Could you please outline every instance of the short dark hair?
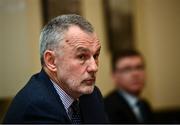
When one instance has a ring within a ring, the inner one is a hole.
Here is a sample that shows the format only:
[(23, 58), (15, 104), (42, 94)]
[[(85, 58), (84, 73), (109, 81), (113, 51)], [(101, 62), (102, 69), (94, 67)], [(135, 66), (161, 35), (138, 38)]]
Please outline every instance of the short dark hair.
[(112, 61), (111, 59), (112, 63), (111, 61), (112, 67), (112, 71), (113, 73), (116, 69), (116, 64), (119, 60), (124, 58), (127, 57), (138, 56), (142, 58), (144, 64), (144, 60), (142, 54), (138, 51), (134, 49), (123, 49), (125, 50), (120, 50), (115, 52), (112, 56)]

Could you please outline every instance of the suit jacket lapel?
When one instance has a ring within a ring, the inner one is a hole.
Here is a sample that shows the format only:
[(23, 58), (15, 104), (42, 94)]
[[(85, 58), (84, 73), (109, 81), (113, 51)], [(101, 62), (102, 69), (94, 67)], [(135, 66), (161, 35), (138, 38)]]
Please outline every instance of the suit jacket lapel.
[(120, 98), (118, 99), (120, 104), (118, 108), (123, 109), (126, 114), (128, 115), (129, 119), (134, 120), (132, 121), (137, 121), (137, 119), (134, 113), (129, 105), (125, 99), (122, 95), (122, 94), (117, 92), (116, 95), (117, 93), (117, 98)]
[(82, 119), (83, 123), (93, 123), (94, 121), (95, 120), (91, 117), (93, 116), (92, 111), (95, 111), (91, 108), (93, 108), (93, 104), (89, 104), (91, 105), (88, 104), (92, 101), (91, 100), (87, 100), (87, 98), (85, 96), (87, 95), (83, 96), (80, 98), (80, 106)]
[[(40, 80), (43, 82), (52, 98), (57, 98), (54, 100), (57, 100), (58, 106), (59, 104), (58, 109), (60, 109), (61, 113), (60, 111), (61, 115), (59, 117), (64, 117), (64, 119), (67, 123), (71, 123), (71, 121), (68, 116), (65, 109), (63, 104), (59, 96), (54, 87), (52, 82), (50, 80), (48, 76), (43, 69), (42, 69), (39, 75)], [(56, 102), (51, 102), (54, 103)], [(61, 119), (63, 118), (59, 118)]]
[(104, 123), (108, 123), (108, 117), (107, 119), (106, 114), (105, 112), (103, 103), (102, 96), (100, 92), (96, 86), (92, 94), (86, 95), (81, 96), (80, 99), (80, 105), (81, 111), (83, 122), (84, 123), (91, 123), (89, 124), (97, 123), (95, 124), (102, 123), (100, 124)]

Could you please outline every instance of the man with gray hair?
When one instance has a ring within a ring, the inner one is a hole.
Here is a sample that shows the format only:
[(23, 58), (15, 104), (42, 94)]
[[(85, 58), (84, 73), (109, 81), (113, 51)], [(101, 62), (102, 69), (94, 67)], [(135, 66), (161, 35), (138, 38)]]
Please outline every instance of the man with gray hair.
[(59, 16), (51, 20), (43, 29), (40, 36), (40, 54), (42, 69), (40, 73), (33, 75), (24, 88), (20, 90), (13, 100), (6, 115), (4, 119), (4, 123), (71, 123), (75, 124), (86, 123), (107, 123), (108, 121), (106, 114), (104, 110), (104, 106), (101, 93), (100, 93), (99, 89), (95, 86), (96, 74), (98, 70), (98, 59), (100, 52), (100, 43), (97, 37), (91, 24), (79, 15), (71, 14)]

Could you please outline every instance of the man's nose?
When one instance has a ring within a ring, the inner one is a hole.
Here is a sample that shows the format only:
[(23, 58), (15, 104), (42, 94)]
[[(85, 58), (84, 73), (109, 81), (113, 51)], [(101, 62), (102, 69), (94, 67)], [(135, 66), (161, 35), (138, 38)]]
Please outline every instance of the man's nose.
[(96, 63), (98, 63), (92, 56), (91, 59), (89, 61), (89, 66), (88, 64), (87, 70), (88, 72), (92, 72), (96, 73), (98, 70), (98, 64)]
[(141, 71), (137, 70), (138, 69), (134, 69), (133, 71), (132, 69), (132, 75), (133, 77), (137, 77), (141, 75), (142, 74)]

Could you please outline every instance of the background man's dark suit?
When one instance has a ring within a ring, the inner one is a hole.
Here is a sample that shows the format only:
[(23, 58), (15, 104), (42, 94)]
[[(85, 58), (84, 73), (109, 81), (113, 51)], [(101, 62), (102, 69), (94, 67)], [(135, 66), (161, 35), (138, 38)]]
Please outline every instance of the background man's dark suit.
[[(105, 99), (105, 107), (109, 117), (110, 122), (113, 123), (139, 123), (138, 120), (132, 110), (128, 103), (122, 95), (116, 91), (114, 91), (110, 93)], [(147, 118), (145, 122), (146, 123), (150, 122), (152, 119), (152, 115), (151, 110), (147, 102), (143, 101), (144, 107), (145, 107), (146, 117)]]
[[(60, 98), (52, 84), (46, 73), (42, 70), (41, 72), (33, 76), (32, 77), (24, 88), (17, 94), (12, 103), (5, 117), (4, 122), (5, 123), (71, 123), (71, 122), (67, 114)], [(107, 118), (104, 111), (104, 107), (101, 93), (100, 92), (96, 86), (92, 94), (88, 95), (84, 95), (80, 97), (80, 106), (82, 118), (83, 123), (107, 123)]]

